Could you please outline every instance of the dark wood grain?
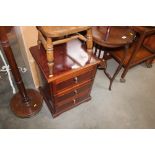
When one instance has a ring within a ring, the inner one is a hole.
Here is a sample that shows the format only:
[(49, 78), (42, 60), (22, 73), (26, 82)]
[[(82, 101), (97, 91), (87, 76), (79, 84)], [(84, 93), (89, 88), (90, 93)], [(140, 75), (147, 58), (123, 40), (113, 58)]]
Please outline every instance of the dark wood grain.
[(8, 40), (7, 35), (8, 30), (10, 30), (10, 27), (0, 26), (0, 42), (9, 64), (15, 81), (18, 88), (19, 92), (14, 95), (11, 100), (10, 105), (11, 109), (15, 114), (16, 115), (23, 118), (26, 117), (30, 117), (38, 113), (40, 110), (42, 106), (43, 97), (36, 91), (32, 89), (25, 89), (24, 83), (23, 82), (17, 65), (11, 48)]
[[(96, 49), (94, 53), (96, 57), (98, 57), (101, 61), (105, 59), (105, 60), (108, 60), (110, 55), (115, 55), (112, 53), (116, 53), (115, 51), (119, 49), (124, 49), (122, 50), (121, 51), (121, 55), (118, 67), (116, 69), (113, 75), (110, 75), (106, 68), (107, 68), (106, 61), (105, 62), (105, 63), (102, 62), (98, 68), (99, 69), (103, 69), (105, 74), (108, 78), (110, 81), (109, 90), (111, 90), (112, 84), (114, 80), (120, 71), (123, 66), (123, 65), (127, 58), (127, 52), (129, 48), (130, 44), (132, 44), (133, 40), (135, 35), (133, 30), (127, 27), (123, 27), (117, 26), (118, 27), (110, 26), (112, 27), (100, 26), (97, 26), (93, 27), (93, 35), (94, 45)], [(121, 78), (121, 82), (125, 82), (125, 79)]]
[[(87, 26), (37, 26), (38, 32), (38, 46), (39, 50), (40, 48), (41, 43), (46, 51), (46, 54), (47, 62), (49, 69), (49, 77), (52, 77), (53, 75), (54, 56), (53, 52), (54, 52), (55, 45), (63, 44), (64, 43), (68, 42), (72, 40), (79, 39), (85, 42), (86, 42), (87, 48), (87, 52), (89, 52), (91, 56), (92, 54), (93, 41), (92, 38), (92, 31), (91, 27)], [(87, 31), (86, 36), (86, 37), (80, 33), (78, 33), (82, 31)]]
[[(55, 46), (54, 55), (54, 61), (53, 72), (53, 76), (51, 77), (49, 77), (49, 69), (47, 64), (46, 53), (45, 49), (41, 46), (40, 50), (38, 50), (38, 46), (31, 47), (30, 50), (32, 55), (35, 59), (40, 61), (36, 61), (36, 62), (42, 71), (45, 77), (48, 82), (52, 82), (54, 80), (59, 78), (63, 73), (64, 75), (64, 77), (70, 74), (73, 75), (75, 70), (75, 74), (76, 73), (76, 69), (73, 69), (75, 65), (77, 67), (77, 71), (80, 68), (84, 68), (92, 66), (91, 64), (95, 64), (97, 60), (95, 57), (91, 57), (90, 61), (88, 61), (88, 54), (85, 49), (80, 42), (81, 41), (75, 41), (73, 45), (72, 43), (63, 44)], [(87, 66), (82, 67), (80, 64), (86, 65), (87, 63)], [(69, 46), (66, 45), (69, 44)], [(80, 55), (79, 53), (80, 50)]]
[(37, 46), (30, 48), (31, 53), (39, 67), (41, 72), (43, 84), (40, 86), (40, 90), (43, 95), (48, 107), (51, 112), (53, 117), (55, 117), (68, 110), (82, 103), (91, 99), (90, 95), (92, 88), (93, 82), (95, 77), (97, 65), (101, 62), (92, 56), (90, 60), (89, 59), (89, 53), (87, 53), (86, 49), (79, 40), (75, 40), (68, 43), (55, 46), (54, 55), (54, 59), (53, 76), (49, 77), (46, 55), (45, 49), (42, 46), (39, 50)]
[[(155, 57), (155, 50), (148, 44), (149, 45), (145, 45), (145, 40), (148, 39), (148, 41), (150, 37), (155, 34), (155, 27), (135, 26), (133, 26), (132, 29), (137, 33), (137, 37), (135, 42), (133, 48), (130, 48), (132, 49), (128, 51), (128, 55), (126, 61), (124, 63), (124, 70), (121, 76), (123, 78), (125, 77), (127, 73), (130, 68), (144, 62), (149, 62), (147, 63), (146, 63), (148, 67), (150, 67), (152, 66), (152, 62)], [(119, 63), (121, 56), (121, 51), (118, 52), (114, 53), (113, 54), (113, 58), (117, 60)]]

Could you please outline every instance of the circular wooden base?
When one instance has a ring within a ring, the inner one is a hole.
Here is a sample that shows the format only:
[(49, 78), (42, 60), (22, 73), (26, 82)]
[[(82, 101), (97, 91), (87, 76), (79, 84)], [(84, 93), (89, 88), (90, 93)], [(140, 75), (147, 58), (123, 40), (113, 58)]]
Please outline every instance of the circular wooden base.
[(31, 89), (27, 89), (27, 94), (30, 100), (28, 101), (30, 102), (24, 103), (24, 102), (19, 92), (15, 94), (11, 100), (10, 105), (11, 109), (16, 116), (24, 118), (33, 116), (38, 113), (41, 109), (42, 107), (43, 97), (35, 90)]

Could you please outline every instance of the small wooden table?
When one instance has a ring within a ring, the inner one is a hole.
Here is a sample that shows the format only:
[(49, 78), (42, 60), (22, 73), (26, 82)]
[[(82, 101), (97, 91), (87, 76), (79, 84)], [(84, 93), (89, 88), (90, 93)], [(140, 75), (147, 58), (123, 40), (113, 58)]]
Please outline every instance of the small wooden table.
[[(102, 67), (102, 65), (99, 66), (98, 69), (103, 69), (105, 74), (108, 78), (110, 81), (109, 90), (111, 90), (112, 84), (122, 67), (123, 64), (126, 58), (129, 46), (133, 43), (134, 35), (134, 33), (127, 27), (108, 27), (100, 26), (97, 26), (93, 27), (93, 39), (95, 47), (95, 50), (94, 55), (100, 59), (103, 60), (107, 60), (111, 54), (112, 55), (118, 48), (124, 49), (122, 52), (122, 56), (120, 60), (119, 64), (115, 71), (113, 75), (110, 75), (108, 71), (107, 73), (107, 67)], [(125, 79), (121, 79), (120, 78), (121, 82), (125, 82)], [(108, 65), (103, 65), (106, 66)]]
[[(137, 41), (129, 48), (126, 59), (123, 64), (124, 70), (121, 76), (122, 79), (124, 79), (127, 73), (130, 68), (139, 64), (143, 62), (147, 62), (150, 60), (149, 63), (147, 63), (147, 67), (151, 67), (151, 64), (153, 60), (154, 57), (155, 59), (155, 50), (151, 49), (150, 47), (145, 45), (144, 43), (145, 39), (150, 37), (151, 35), (155, 34), (155, 27), (151, 27), (137, 26), (133, 26), (132, 28), (137, 34)], [(117, 51), (111, 54), (114, 59), (119, 62), (121, 61), (122, 55), (122, 51), (120, 50)]]

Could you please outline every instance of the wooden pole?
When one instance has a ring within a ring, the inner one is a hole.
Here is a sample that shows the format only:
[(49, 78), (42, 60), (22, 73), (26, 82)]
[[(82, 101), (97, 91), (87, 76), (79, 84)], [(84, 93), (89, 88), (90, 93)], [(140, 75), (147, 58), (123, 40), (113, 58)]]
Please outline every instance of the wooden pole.
[(33, 115), (34, 115), (39, 112), (42, 106), (43, 97), (36, 91), (32, 89), (25, 89), (24, 83), (23, 82), (17, 65), (11, 48), (8, 39), (6, 29), (8, 27), (2, 26), (0, 26), (0, 42), (9, 64), (15, 81), (18, 88), (19, 92), (12, 97), (10, 104), (11, 109), (17, 116), (22, 117), (30, 117)]

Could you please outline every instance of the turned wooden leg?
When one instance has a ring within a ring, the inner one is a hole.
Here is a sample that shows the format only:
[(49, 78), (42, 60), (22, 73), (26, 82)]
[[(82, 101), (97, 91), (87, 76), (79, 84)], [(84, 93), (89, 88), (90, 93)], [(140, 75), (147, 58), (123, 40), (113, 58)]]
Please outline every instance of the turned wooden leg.
[[(99, 45), (95, 44), (94, 45), (95, 51), (94, 52), (94, 56), (100, 60), (100, 64), (98, 64), (97, 68), (102, 70), (105, 69), (105, 61), (103, 61), (103, 58), (100, 58), (101, 52), (101, 47)], [(98, 54), (97, 55), (97, 53), (98, 53)]]
[(86, 43), (87, 47), (87, 51), (91, 56), (93, 52), (93, 40), (92, 33), (92, 29), (91, 28), (87, 30), (87, 39)]
[(41, 40), (39, 34), (38, 35), (38, 41), (37, 39), (38, 48), (40, 49), (41, 44)]
[(98, 49), (97, 47), (99, 46), (96, 44), (94, 45), (95, 49), (95, 50), (94, 54), (96, 58), (98, 56), (96, 56)]
[(48, 64), (49, 70), (49, 77), (52, 77), (53, 76), (53, 72), (54, 60), (53, 50), (53, 46), (52, 39), (51, 38), (47, 38), (47, 48), (46, 52)]

